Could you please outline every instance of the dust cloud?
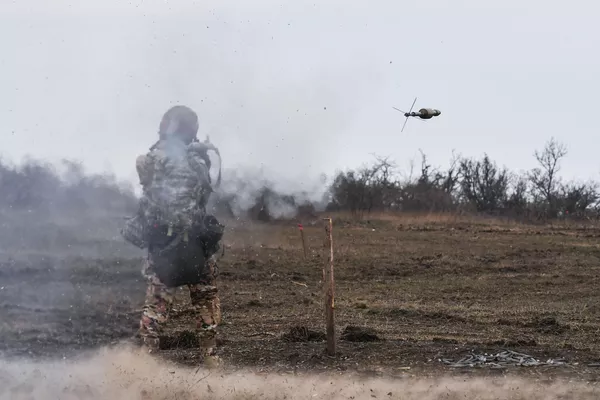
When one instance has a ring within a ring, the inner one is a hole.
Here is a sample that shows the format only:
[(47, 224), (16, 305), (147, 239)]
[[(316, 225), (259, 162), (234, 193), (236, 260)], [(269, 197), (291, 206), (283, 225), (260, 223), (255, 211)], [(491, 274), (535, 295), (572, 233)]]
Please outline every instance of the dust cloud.
[(53, 399), (75, 400), (196, 399), (344, 399), (364, 399), (383, 398), (412, 400), (461, 399), (526, 399), (530, 400), (587, 399), (598, 398), (598, 389), (592, 384), (568, 382), (543, 383), (511, 378), (483, 379), (459, 379), (455, 378), (423, 379), (411, 378), (394, 380), (339, 377), (334, 375), (324, 376), (263, 375), (250, 372), (223, 373), (195, 368), (176, 366), (125, 346), (120, 348), (104, 349), (86, 359), (36, 363), (32, 361), (4, 361), (0, 363), (0, 399), (48, 400)]

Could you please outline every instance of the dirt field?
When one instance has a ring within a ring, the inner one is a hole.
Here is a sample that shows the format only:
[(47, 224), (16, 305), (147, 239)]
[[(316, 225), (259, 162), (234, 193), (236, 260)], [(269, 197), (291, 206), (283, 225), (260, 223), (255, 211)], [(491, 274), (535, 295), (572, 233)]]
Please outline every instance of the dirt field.
[[(524, 374), (540, 378), (560, 376), (595, 381), (598, 369), (592, 364), (600, 360), (600, 341), (596, 340), (600, 327), (600, 228), (560, 225), (537, 227), (444, 217), (384, 217), (356, 222), (339, 217), (333, 221), (336, 271), (336, 315), (339, 355), (327, 358), (321, 336), (324, 331), (323, 302), (320, 281), (325, 258), (323, 221), (304, 221), (310, 257), (304, 259), (296, 223), (250, 224), (228, 221), (225, 254), (220, 262), (223, 320), (220, 353), (228, 369), (247, 368), (261, 372), (332, 372), (396, 377), (459, 374), (479, 375)], [(57, 359), (130, 339), (136, 332), (145, 286), (140, 274), (139, 254), (122, 245), (105, 243), (97, 255), (74, 251), (62, 257), (33, 250), (16, 258), (5, 251), (0, 272), (0, 346), (5, 358)], [(542, 361), (564, 357), (565, 365), (553, 366), (493, 368), (452, 368), (439, 361), (443, 358), (457, 360), (471, 353), (499, 352), (505, 349), (526, 353)], [(195, 353), (184, 333), (191, 327), (183, 290), (161, 356), (189, 366), (195, 364)], [(347, 326), (368, 327), (377, 335), (340, 338)], [(285, 336), (294, 326), (316, 331), (312, 336)]]

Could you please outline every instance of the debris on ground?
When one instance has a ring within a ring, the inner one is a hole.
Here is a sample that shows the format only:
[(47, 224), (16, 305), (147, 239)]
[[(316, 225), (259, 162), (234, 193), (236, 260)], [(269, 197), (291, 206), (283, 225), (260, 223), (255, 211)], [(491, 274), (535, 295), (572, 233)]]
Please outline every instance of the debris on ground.
[(375, 330), (371, 328), (354, 326), (347, 326), (343, 332), (340, 338), (345, 341), (356, 342), (368, 342), (381, 341)]
[(304, 342), (325, 341), (326, 337), (325, 333), (314, 331), (302, 326), (296, 326), (291, 328), (289, 332), (282, 335), (282, 339), (287, 342)]
[(589, 367), (600, 367), (600, 362), (593, 362), (595, 363), (590, 363), (586, 365)]
[(470, 368), (479, 367), (506, 368), (512, 366), (523, 366), (527, 367), (540, 366), (563, 366), (568, 363), (565, 359), (549, 359), (546, 361), (540, 361), (529, 355), (508, 350), (493, 354), (471, 354), (457, 361), (453, 361), (448, 359), (439, 359), (442, 363), (452, 368)]

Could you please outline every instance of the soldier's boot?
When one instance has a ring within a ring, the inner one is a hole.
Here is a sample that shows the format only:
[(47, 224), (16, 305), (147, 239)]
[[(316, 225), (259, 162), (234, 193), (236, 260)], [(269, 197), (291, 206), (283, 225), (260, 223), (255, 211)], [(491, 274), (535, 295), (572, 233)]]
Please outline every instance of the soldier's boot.
[(216, 353), (216, 331), (211, 331), (205, 330), (198, 332), (199, 344), (200, 347), (199, 352), (199, 364), (208, 369), (220, 368), (223, 364), (222, 360)]
[(216, 286), (206, 285), (195, 285), (190, 288), (191, 303), (195, 310), (197, 320), (196, 323), (196, 330), (200, 346), (200, 363), (209, 368), (215, 368), (222, 365), (222, 361), (215, 353), (218, 322), (220, 321), (220, 310), (218, 297), (217, 295), (218, 291)]
[(147, 277), (149, 282), (142, 314), (140, 322), (139, 334), (142, 340), (142, 349), (150, 353), (158, 351), (160, 346), (159, 334), (162, 327), (168, 319), (169, 312), (171, 310), (174, 298), (174, 289), (166, 288), (155, 275), (151, 275)]
[(141, 318), (139, 331), (139, 335), (141, 339), (141, 351), (144, 353), (154, 353), (158, 351), (160, 347), (160, 340), (157, 333), (156, 320), (149, 318), (145, 312)]
[(159, 343), (159, 339), (157, 338), (144, 338), (141, 345), (140, 349), (142, 353), (150, 354), (155, 353), (160, 349)]

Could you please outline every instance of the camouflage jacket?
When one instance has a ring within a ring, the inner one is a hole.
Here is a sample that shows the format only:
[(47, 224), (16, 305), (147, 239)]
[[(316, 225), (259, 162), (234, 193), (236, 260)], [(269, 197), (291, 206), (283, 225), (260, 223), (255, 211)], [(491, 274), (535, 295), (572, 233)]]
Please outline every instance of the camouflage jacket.
[(186, 145), (178, 141), (162, 140), (156, 144), (150, 152), (137, 158), (136, 167), (143, 190), (143, 194), (140, 203), (140, 213), (149, 224), (169, 224), (178, 229), (184, 229), (190, 226), (196, 218), (204, 216), (206, 204), (212, 190), (210, 180), (207, 152), (207, 146), (203, 143), (196, 142)]

